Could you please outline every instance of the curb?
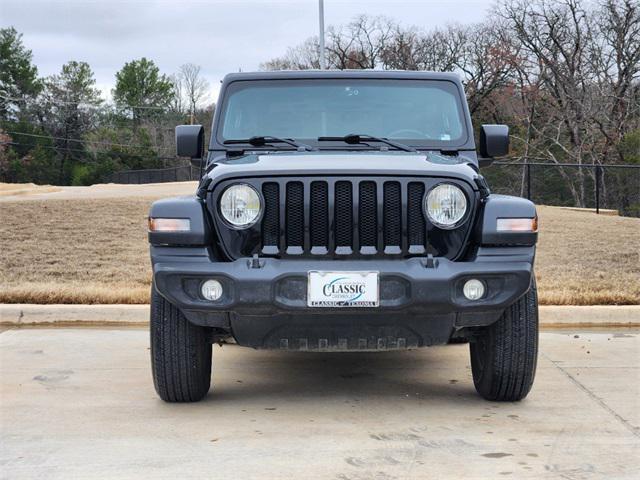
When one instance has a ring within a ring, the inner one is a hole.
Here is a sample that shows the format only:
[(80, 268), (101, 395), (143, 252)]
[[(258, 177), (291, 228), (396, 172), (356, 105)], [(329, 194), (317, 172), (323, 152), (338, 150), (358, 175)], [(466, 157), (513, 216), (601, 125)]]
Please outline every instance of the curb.
[[(0, 304), (0, 325), (5, 326), (77, 327), (94, 326), (143, 327), (148, 326), (150, 305), (72, 305)], [(640, 328), (640, 304), (630, 306), (540, 306), (540, 325), (542, 329), (567, 328)]]
[(539, 316), (541, 328), (551, 329), (554, 328), (596, 328), (609, 327), (640, 328), (640, 305), (610, 306), (601, 305), (587, 306), (545, 306), (540, 306)]
[(78, 305), (56, 304), (49, 305), (29, 304), (0, 304), (0, 325), (9, 326), (147, 326), (149, 319), (149, 305)]

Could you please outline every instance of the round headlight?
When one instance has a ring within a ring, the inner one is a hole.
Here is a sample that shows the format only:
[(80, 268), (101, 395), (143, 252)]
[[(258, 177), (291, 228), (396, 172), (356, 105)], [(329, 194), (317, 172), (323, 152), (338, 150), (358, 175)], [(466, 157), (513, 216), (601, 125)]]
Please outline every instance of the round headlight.
[(229, 187), (223, 192), (220, 201), (220, 211), (222, 216), (232, 227), (239, 228), (247, 228), (254, 224), (258, 219), (260, 215), (262, 206), (259, 194), (254, 188), (246, 184), (237, 184)]
[(464, 217), (467, 209), (467, 200), (463, 191), (458, 187), (452, 184), (441, 184), (430, 190), (425, 199), (425, 211), (430, 221), (436, 226), (445, 229), (450, 229), (455, 228)]

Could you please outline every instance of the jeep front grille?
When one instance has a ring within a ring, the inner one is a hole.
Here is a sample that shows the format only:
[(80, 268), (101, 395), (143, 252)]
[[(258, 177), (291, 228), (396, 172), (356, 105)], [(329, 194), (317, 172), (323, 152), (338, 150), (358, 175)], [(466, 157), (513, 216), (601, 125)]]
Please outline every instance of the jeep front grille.
[(422, 209), (422, 201), (425, 190), (425, 182), (376, 179), (288, 181), (264, 181), (261, 186), (265, 203), (261, 229), (262, 241), (262, 254), (273, 255), (364, 255), (378, 255), (423, 254), (426, 250), (426, 225)]
[[(216, 184), (208, 194), (207, 207), (217, 229), (217, 245), (229, 260), (256, 255), (269, 257), (290, 258), (336, 259), (401, 258), (431, 254), (455, 260), (462, 254), (471, 230), (478, 200), (471, 186), (460, 180), (436, 177), (346, 176), (337, 177), (327, 176), (283, 177), (256, 177), (225, 180)], [(470, 211), (466, 221), (458, 228), (450, 230), (439, 229), (426, 220), (423, 211), (424, 194), (442, 181), (455, 183), (463, 188), (470, 202)], [(221, 218), (219, 210), (220, 196), (226, 187), (235, 183), (248, 183), (261, 193), (264, 201), (262, 219), (248, 229), (233, 229)]]

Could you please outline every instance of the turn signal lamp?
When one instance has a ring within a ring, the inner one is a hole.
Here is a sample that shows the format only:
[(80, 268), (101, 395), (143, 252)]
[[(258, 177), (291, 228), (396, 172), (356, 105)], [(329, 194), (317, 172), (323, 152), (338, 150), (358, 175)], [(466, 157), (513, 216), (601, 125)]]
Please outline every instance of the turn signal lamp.
[(186, 232), (190, 231), (190, 219), (172, 218), (148, 218), (149, 232)]
[(497, 232), (538, 232), (538, 217), (532, 218), (497, 218)]

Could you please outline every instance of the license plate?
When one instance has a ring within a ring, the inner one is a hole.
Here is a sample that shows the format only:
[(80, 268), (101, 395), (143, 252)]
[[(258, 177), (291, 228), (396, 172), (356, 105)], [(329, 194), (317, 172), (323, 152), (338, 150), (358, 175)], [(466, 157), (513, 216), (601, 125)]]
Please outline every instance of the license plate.
[(337, 272), (309, 271), (308, 276), (308, 286), (307, 303), (309, 307), (377, 307), (379, 303), (379, 291), (378, 272)]

